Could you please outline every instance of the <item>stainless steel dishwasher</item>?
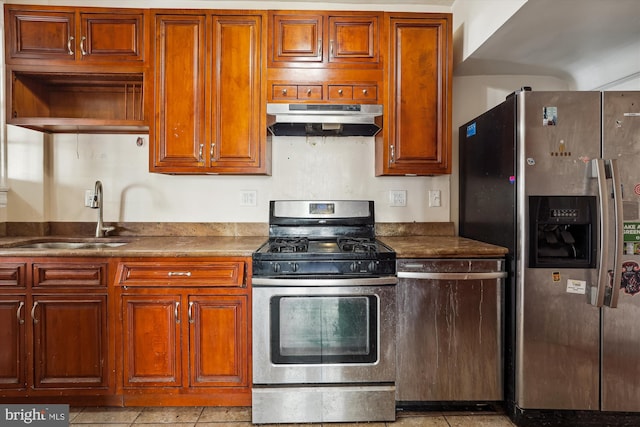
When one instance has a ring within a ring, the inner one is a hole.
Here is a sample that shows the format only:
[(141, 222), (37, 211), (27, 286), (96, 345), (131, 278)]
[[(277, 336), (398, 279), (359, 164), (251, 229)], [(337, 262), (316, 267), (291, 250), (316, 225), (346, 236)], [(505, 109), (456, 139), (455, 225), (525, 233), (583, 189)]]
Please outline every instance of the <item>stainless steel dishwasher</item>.
[(397, 287), (397, 365), (396, 400), (399, 406), (421, 403), (482, 402), (499, 401), (503, 399), (503, 359), (502, 355), (503, 307), (504, 259), (397, 259), (397, 272), (399, 280)]

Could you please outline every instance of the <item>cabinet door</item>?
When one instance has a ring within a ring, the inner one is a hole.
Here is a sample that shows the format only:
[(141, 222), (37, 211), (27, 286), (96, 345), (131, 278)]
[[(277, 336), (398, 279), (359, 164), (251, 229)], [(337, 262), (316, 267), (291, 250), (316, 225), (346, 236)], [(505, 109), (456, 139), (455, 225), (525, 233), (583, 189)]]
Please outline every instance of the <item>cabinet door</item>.
[(119, 62), (128, 61), (134, 61), (141, 62), (145, 60), (143, 47), (144, 39), (144, 13), (80, 13), (81, 31), (79, 45), (81, 59), (88, 62), (99, 61)]
[(379, 64), (379, 18), (376, 14), (369, 16), (329, 16), (329, 62), (338, 63), (364, 63)]
[(73, 11), (63, 8), (59, 11), (53, 11), (21, 9), (16, 9), (5, 7), (5, 26), (8, 57), (12, 59), (21, 59), (54, 60), (66, 62), (72, 62), (76, 59), (75, 38), (75, 15)]
[(21, 389), (26, 387), (25, 365), (26, 361), (25, 344), (25, 296), (4, 296), (0, 298), (0, 341), (2, 343), (2, 351), (0, 351), (0, 389)]
[(155, 80), (155, 116), (152, 131), (152, 152), (153, 160), (152, 171), (161, 172), (192, 171), (204, 166), (206, 152), (209, 145), (205, 140), (205, 89), (206, 56), (205, 37), (205, 15), (182, 15), (178, 16), (158, 15), (156, 19)]
[(197, 296), (191, 295), (189, 299), (190, 347), (190, 386), (197, 386), (236, 387), (249, 385), (248, 366), (248, 305), (247, 296)]
[(314, 63), (319, 63), (323, 62), (323, 42), (324, 16), (320, 14), (286, 14), (272, 13), (270, 18), (271, 22), (270, 34), (272, 38), (271, 44), (270, 65), (278, 66), (278, 63), (291, 62)]
[(450, 14), (440, 18), (426, 18), (416, 19), (391, 17), (390, 22), (390, 50), (388, 79), (390, 87), (387, 100), (388, 114), (385, 110), (385, 143), (377, 147), (376, 174), (401, 175), (409, 174), (424, 175), (451, 173), (451, 35)]
[(261, 47), (262, 31), (262, 16), (214, 16), (212, 23), (213, 56), (212, 79), (212, 99), (213, 107), (211, 123), (211, 144), (208, 148), (210, 158), (210, 167), (218, 173), (263, 173), (267, 171), (266, 162), (266, 125), (262, 119), (265, 103), (261, 82), (262, 51)]
[(43, 296), (35, 295), (31, 313), (33, 329), (34, 388), (65, 388), (108, 387), (108, 371), (107, 360), (108, 346), (107, 323), (107, 295), (83, 295)]
[(123, 344), (124, 386), (129, 387), (152, 386), (182, 386), (181, 325), (181, 300), (180, 295), (164, 295), (126, 295), (122, 296), (123, 324)]

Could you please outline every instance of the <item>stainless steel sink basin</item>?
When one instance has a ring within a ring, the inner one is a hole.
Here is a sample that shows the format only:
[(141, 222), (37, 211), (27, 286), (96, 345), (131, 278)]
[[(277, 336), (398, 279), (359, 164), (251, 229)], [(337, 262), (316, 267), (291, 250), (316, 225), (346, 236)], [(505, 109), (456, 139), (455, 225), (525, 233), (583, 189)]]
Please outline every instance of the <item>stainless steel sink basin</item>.
[(15, 245), (14, 248), (35, 249), (92, 249), (113, 248), (125, 245), (129, 242), (114, 241), (112, 242), (88, 241), (48, 241), (44, 242), (33, 242)]

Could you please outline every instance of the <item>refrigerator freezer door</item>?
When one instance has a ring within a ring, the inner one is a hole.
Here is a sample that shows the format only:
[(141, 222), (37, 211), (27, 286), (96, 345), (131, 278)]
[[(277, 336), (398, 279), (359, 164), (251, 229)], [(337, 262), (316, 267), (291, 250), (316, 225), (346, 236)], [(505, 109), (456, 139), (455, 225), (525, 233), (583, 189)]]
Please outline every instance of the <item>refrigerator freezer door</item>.
[(617, 309), (603, 308), (602, 359), (602, 411), (640, 411), (640, 365), (638, 361), (640, 354), (640, 294), (640, 246), (640, 240), (636, 241), (633, 231), (640, 230), (640, 120), (640, 92), (603, 92), (603, 159), (617, 159), (623, 188), (623, 201), (624, 221), (630, 232), (624, 245), (625, 253), (621, 261), (622, 275), (621, 282), (613, 285), (621, 287)]
[(596, 92), (526, 92), (518, 96), (518, 223), (518, 268), (517, 297), (516, 404), (522, 409), (558, 409), (597, 410), (599, 406), (599, 345), (600, 309), (587, 304), (586, 291), (597, 283), (597, 268), (569, 268), (548, 266), (533, 268), (529, 266), (529, 240), (538, 237), (538, 231), (530, 228), (529, 196), (597, 196), (596, 181), (590, 178), (590, 160), (600, 156), (600, 94)]

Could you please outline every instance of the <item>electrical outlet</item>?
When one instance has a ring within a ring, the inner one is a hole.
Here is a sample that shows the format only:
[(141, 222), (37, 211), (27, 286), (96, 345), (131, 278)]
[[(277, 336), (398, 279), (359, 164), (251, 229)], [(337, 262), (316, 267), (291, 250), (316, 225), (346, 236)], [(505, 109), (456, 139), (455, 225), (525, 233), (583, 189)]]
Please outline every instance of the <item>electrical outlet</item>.
[(429, 198), (429, 207), (440, 207), (441, 205), (441, 191), (439, 190), (429, 190), (428, 196)]
[(240, 206), (256, 206), (257, 204), (257, 191), (253, 190), (242, 190), (240, 193)]
[(390, 190), (389, 193), (389, 205), (393, 207), (401, 207), (406, 206), (407, 198), (407, 190)]
[(89, 190), (85, 190), (84, 201), (84, 206), (86, 207), (90, 207), (92, 206), (95, 195), (94, 190), (90, 189)]

